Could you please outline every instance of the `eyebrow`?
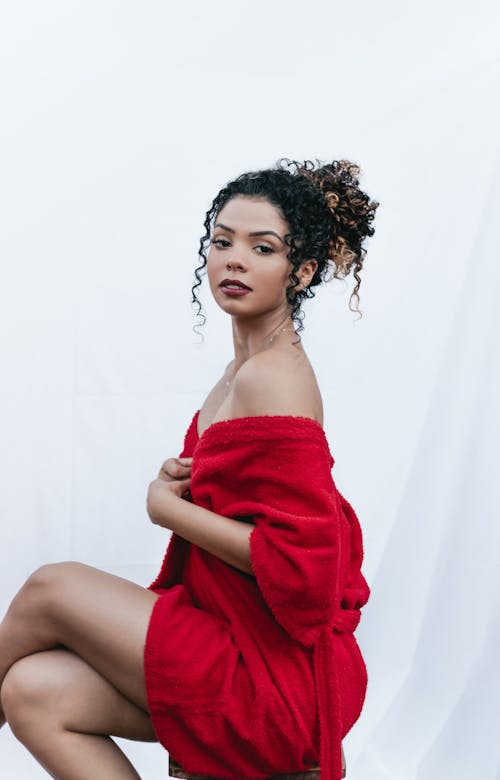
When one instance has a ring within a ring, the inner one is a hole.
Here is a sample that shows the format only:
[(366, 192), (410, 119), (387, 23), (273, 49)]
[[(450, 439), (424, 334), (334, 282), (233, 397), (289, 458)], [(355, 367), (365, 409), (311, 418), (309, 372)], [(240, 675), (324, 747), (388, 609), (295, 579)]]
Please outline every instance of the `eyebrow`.
[[(248, 236), (254, 236), (265, 235), (270, 234), (276, 236), (279, 240), (283, 242), (283, 240), (276, 232), (269, 230), (264, 230), (262, 231), (257, 231), (248, 233)], [(232, 233), (236, 232), (235, 230), (221, 223), (216, 223), (213, 228), (219, 227)]]

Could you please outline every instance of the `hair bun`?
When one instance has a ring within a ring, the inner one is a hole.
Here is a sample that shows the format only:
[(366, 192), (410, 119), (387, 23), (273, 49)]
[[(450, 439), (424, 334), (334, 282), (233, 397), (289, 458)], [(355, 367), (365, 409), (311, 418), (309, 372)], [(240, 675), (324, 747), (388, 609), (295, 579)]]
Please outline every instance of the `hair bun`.
[(334, 211), (338, 205), (340, 200), (339, 195), (333, 191), (329, 190), (323, 194), (325, 194), (325, 199), (327, 207), (332, 211)]
[(362, 173), (360, 166), (346, 159), (340, 159), (324, 165), (316, 159), (317, 167), (309, 159), (297, 167), (297, 172), (311, 181), (322, 191), (330, 217), (329, 262), (334, 268), (334, 278), (340, 273), (345, 277), (353, 267), (353, 274), (358, 283), (352, 295), (357, 295), (360, 280), (358, 273), (361, 269), (367, 251), (362, 245), (366, 237), (374, 234), (374, 229), (371, 225), (380, 202), (371, 199), (359, 186), (358, 176)]

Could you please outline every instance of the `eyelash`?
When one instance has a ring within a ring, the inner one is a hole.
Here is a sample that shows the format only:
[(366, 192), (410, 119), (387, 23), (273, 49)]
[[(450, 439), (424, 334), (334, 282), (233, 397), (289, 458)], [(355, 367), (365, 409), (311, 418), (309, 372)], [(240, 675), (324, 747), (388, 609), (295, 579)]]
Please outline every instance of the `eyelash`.
[[(211, 242), (214, 245), (220, 244), (222, 242), (226, 242), (224, 243), (228, 244), (230, 243), (225, 239), (212, 239)], [(269, 251), (261, 253), (262, 254), (269, 254), (275, 251), (270, 247), (266, 245), (258, 245), (259, 248), (263, 248), (269, 250)], [(226, 247), (220, 247), (222, 248), (220, 249), (224, 248)]]

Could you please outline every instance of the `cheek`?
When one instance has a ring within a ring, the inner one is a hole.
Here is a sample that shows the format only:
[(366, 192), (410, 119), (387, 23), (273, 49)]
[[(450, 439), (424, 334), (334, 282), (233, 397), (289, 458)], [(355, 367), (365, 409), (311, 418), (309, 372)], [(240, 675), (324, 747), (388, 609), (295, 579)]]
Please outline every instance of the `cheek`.
[(284, 292), (286, 288), (291, 282), (289, 279), (289, 272), (281, 267), (277, 268), (270, 267), (264, 270), (261, 277), (264, 288), (269, 290), (269, 293), (274, 296), (278, 294), (281, 296)]
[(207, 256), (206, 272), (210, 288), (213, 290), (217, 285), (220, 274), (220, 265), (214, 256), (209, 253)]

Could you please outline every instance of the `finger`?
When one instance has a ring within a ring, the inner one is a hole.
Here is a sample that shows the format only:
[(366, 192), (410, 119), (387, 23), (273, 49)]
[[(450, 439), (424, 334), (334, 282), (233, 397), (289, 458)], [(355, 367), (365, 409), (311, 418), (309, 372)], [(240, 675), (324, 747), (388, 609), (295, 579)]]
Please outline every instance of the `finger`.
[(169, 487), (174, 493), (177, 492), (177, 493), (183, 489), (185, 485), (188, 485), (191, 481), (191, 477), (186, 477), (182, 478), (178, 478), (169, 481)]
[(160, 470), (160, 474), (162, 474), (171, 479), (175, 479), (178, 472), (179, 467), (176, 463), (171, 460), (165, 462), (162, 466)]
[(191, 465), (183, 465), (178, 462), (167, 461), (165, 465), (164, 463), (163, 469), (170, 477), (175, 478), (182, 478), (186, 473), (190, 473)]

